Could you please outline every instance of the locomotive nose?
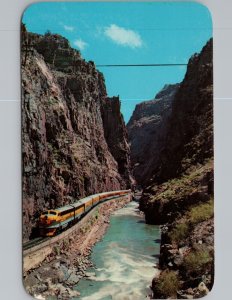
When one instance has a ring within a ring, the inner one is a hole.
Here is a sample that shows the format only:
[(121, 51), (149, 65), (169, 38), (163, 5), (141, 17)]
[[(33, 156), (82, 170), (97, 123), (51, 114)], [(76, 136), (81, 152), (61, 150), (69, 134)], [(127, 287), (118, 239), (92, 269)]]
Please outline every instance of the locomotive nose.
[(39, 217), (41, 218), (39, 220), (41, 224), (47, 223), (48, 219), (48, 216), (47, 215), (43, 215)]

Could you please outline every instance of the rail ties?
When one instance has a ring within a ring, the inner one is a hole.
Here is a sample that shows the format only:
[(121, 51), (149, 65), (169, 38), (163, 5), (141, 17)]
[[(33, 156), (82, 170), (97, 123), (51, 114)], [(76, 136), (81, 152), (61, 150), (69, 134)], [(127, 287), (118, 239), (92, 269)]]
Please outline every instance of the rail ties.
[(48, 237), (49, 238), (44, 237), (46, 238), (42, 237), (37, 237), (39, 238), (36, 238), (32, 240), (30, 240), (23, 245), (23, 250), (26, 250), (31, 248), (32, 247), (44, 242), (50, 238)]

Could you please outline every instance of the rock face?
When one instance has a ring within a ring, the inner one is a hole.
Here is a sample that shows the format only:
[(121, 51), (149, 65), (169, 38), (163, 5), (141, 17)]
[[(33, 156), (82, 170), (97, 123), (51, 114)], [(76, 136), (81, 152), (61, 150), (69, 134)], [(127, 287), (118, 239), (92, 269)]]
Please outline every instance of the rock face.
[(128, 142), (128, 138), (127, 129), (124, 122), (123, 117), (120, 111), (120, 102), (119, 97), (108, 98), (103, 104), (102, 109), (102, 115), (104, 130), (104, 134), (111, 153), (117, 162), (118, 164), (118, 168), (119, 172), (125, 181), (129, 185), (131, 180), (130, 169), (130, 148)]
[(189, 61), (185, 77), (179, 89), (174, 98), (172, 114), (170, 120), (165, 146), (160, 156), (160, 164), (155, 172), (154, 181), (163, 182), (171, 178), (178, 176), (193, 165), (202, 164), (208, 159), (212, 158), (213, 154), (213, 79), (212, 56), (212, 39), (205, 46), (200, 54), (193, 55)]
[(133, 170), (133, 174), (137, 182), (138, 183), (143, 185), (149, 180), (157, 166), (159, 159), (159, 155), (164, 145), (167, 129), (168, 119), (172, 109), (172, 103), (175, 95), (179, 87), (179, 83), (174, 85), (165, 85), (163, 89), (157, 94), (154, 100), (143, 102), (137, 105), (127, 126), (128, 130), (129, 140), (131, 144), (131, 162)]
[[(212, 194), (213, 170), (213, 166), (204, 168), (213, 158), (213, 87), (212, 54), (212, 40), (210, 40), (202, 50), (201, 54), (196, 54), (190, 59), (185, 77), (178, 90), (174, 98), (172, 108), (172, 112), (169, 119), (165, 143), (160, 154), (158, 162), (149, 183), (146, 187), (144, 196), (141, 202), (141, 208), (146, 211), (146, 203), (149, 203), (147, 213), (152, 218), (148, 221), (156, 222), (155, 214), (153, 218), (150, 208), (150, 204), (153, 206), (155, 202), (156, 194), (160, 195), (164, 192), (163, 199), (167, 199), (169, 195), (164, 193), (168, 188), (167, 182), (173, 180), (180, 179), (181, 183), (192, 173), (194, 173), (190, 180), (198, 174), (202, 174), (206, 172), (205, 179), (200, 180), (198, 185), (207, 186), (209, 194)], [(162, 202), (162, 211), (165, 211), (163, 217), (160, 213), (160, 218), (166, 217), (169, 212), (176, 211), (170, 205), (170, 209), (165, 210), (166, 205), (170, 202), (166, 201), (157, 201), (157, 205)], [(157, 211), (157, 206), (153, 211)]]
[(146, 184), (140, 204), (140, 208), (144, 211), (147, 223), (156, 224), (163, 224), (162, 228), (160, 258), (160, 266), (161, 272), (159, 277), (153, 280), (152, 286), (154, 298), (167, 298), (172, 297), (186, 299), (198, 298), (206, 295), (213, 286), (214, 276), (214, 252), (213, 243), (214, 239), (213, 206), (213, 181), (214, 177), (213, 168), (213, 80), (212, 57), (212, 40), (210, 40), (202, 50), (200, 54), (195, 54), (189, 61), (185, 77), (174, 97), (171, 114), (167, 126), (166, 137), (158, 159), (155, 163), (150, 180)]
[(70, 47), (68, 41), (61, 36), (48, 33), (43, 36), (29, 33), (23, 28), (22, 44), (23, 48), (22, 57), (22, 145), (23, 167), (23, 236), (25, 240), (29, 237), (40, 213), (48, 208), (54, 208), (75, 201), (79, 198), (87, 195), (105, 191), (123, 189), (130, 186), (129, 155), (129, 149), (124, 121), (120, 111), (120, 102), (118, 98), (109, 99), (107, 95), (103, 75), (97, 71), (93, 62), (85, 62), (78, 51)]

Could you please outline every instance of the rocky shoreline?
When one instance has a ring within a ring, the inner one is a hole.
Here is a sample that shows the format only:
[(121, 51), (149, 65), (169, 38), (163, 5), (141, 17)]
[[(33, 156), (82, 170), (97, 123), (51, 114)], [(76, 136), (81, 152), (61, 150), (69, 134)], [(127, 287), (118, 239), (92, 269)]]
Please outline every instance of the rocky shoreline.
[(88, 223), (83, 226), (76, 235), (60, 242), (55, 245), (51, 254), (36, 268), (30, 270), (24, 274), (24, 285), (27, 292), (37, 299), (58, 299), (64, 300), (79, 296), (80, 294), (77, 290), (73, 289), (82, 277), (90, 277), (94, 276), (94, 273), (86, 272), (89, 267), (93, 267), (90, 257), (93, 246), (102, 238), (108, 227), (110, 222), (109, 220), (112, 213), (126, 205), (130, 200), (126, 199), (119, 202), (115, 200), (102, 204), (95, 213), (92, 218), (88, 220)]
[[(211, 160), (204, 165), (197, 168), (177, 179), (172, 180), (157, 187), (156, 197), (148, 192), (148, 190), (144, 192), (142, 200), (140, 202), (140, 208), (151, 213), (146, 216), (146, 220), (152, 221), (151, 216), (153, 216), (153, 222), (163, 220), (166, 222), (161, 224), (161, 238), (159, 262), (158, 268), (160, 271), (159, 275), (153, 279), (151, 288), (153, 292), (152, 299), (193, 299), (202, 297), (208, 294), (212, 288), (214, 280), (214, 218), (213, 179), (213, 161)], [(144, 202), (149, 196), (150, 202)], [(159, 213), (160, 219), (155, 216)], [(148, 204), (150, 209), (146, 209)], [(150, 200), (153, 196), (153, 201)]]
[(151, 289), (153, 291), (151, 299), (164, 299), (168, 298), (175, 299), (196, 299), (206, 296), (213, 287), (214, 277), (214, 225), (213, 218), (209, 218), (208, 220), (198, 223), (189, 234), (189, 236), (180, 240), (177, 242), (172, 242), (169, 237), (171, 232), (173, 232), (173, 227), (182, 223), (178, 220), (175, 224), (161, 225), (161, 242), (159, 263), (158, 268), (160, 272), (158, 273), (157, 277), (153, 278)]
[(159, 262), (160, 275), (152, 281), (153, 299), (190, 299), (199, 298), (209, 293), (212, 288), (214, 279), (214, 169), (213, 126), (213, 75), (212, 58), (213, 42), (211, 38), (199, 54), (193, 55), (189, 61), (186, 74), (174, 98), (165, 139), (159, 158), (158, 164), (153, 165), (152, 175), (145, 185), (143, 195), (140, 201), (140, 208), (145, 214), (146, 223), (162, 225), (161, 242)]

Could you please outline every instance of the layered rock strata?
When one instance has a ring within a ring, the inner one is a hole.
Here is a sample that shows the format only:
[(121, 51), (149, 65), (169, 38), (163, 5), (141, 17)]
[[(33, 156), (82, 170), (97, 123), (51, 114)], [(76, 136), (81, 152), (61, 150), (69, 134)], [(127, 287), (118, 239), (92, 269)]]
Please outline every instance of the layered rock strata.
[(44, 210), (60, 206), (73, 202), (82, 197), (92, 194), (106, 191), (123, 189), (130, 186), (129, 155), (129, 149), (124, 121), (120, 111), (120, 102), (118, 98), (110, 99), (107, 94), (103, 75), (96, 68), (93, 62), (86, 62), (81, 57), (79, 51), (71, 48), (68, 41), (59, 35), (54, 35), (48, 32), (44, 35), (28, 33), (23, 26), (22, 35), (22, 137), (23, 193), (23, 239), (28, 239), (39, 215)]

